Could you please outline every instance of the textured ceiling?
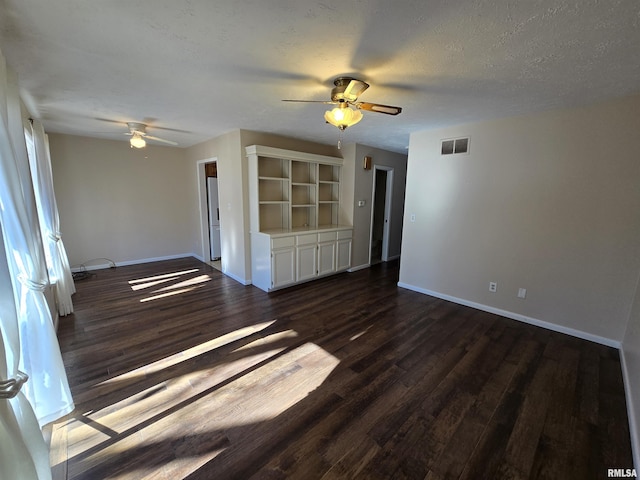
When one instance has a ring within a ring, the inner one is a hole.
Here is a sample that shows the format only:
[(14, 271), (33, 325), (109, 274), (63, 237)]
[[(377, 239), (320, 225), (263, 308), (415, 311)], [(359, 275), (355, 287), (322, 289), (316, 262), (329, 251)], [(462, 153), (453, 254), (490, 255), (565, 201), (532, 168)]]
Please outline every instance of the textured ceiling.
[(117, 122), (138, 121), (149, 123), (149, 133), (189, 146), (237, 128), (276, 133), (329, 144), (337, 142), (339, 130), (324, 123), (325, 104), (283, 103), (282, 99), (328, 100), (334, 77), (346, 74), (360, 78), (372, 84), (359, 100), (403, 106), (403, 113), (395, 117), (364, 111), (363, 122), (345, 131), (344, 140), (404, 152), (411, 132), (479, 120), (567, 106), (575, 106), (640, 92), (640, 2), (636, 0), (484, 0), (462, 1), (440, 0), (217, 0), (107, 0), (0, 0), (0, 47), (11, 67), (18, 72), (22, 94), (32, 114), (42, 120), (47, 131), (125, 140), (126, 125)]

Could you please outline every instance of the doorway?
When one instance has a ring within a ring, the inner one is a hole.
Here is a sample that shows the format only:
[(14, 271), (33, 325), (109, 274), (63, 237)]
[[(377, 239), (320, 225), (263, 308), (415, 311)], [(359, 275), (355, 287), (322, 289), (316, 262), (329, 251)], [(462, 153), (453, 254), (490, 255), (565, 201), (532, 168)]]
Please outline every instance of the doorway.
[(222, 255), (220, 251), (220, 203), (218, 195), (218, 170), (216, 162), (204, 163), (205, 173), (207, 177), (207, 218), (209, 221), (209, 260), (212, 262), (219, 262)]
[(202, 248), (202, 256), (201, 260), (221, 271), (223, 270), (222, 259), (221, 230), (220, 221), (217, 158), (211, 158), (197, 162), (198, 179), (200, 203), (200, 213)]
[(389, 242), (390, 226), (391, 206), (393, 190), (393, 168), (384, 166), (376, 165), (374, 167), (372, 201), (371, 237), (370, 244), (370, 264), (374, 264), (388, 261), (389, 257)]
[(207, 210), (209, 241), (209, 260), (215, 268), (220, 269), (221, 257), (220, 220), (218, 187), (217, 162), (204, 163), (207, 186)]

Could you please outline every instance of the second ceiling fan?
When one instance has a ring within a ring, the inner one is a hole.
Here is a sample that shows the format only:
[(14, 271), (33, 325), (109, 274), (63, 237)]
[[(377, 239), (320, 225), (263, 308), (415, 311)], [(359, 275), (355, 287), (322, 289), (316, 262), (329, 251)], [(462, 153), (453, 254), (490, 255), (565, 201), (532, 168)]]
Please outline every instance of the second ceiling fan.
[(146, 141), (150, 140), (176, 146), (179, 143), (168, 140), (148, 135), (146, 131), (147, 125), (142, 123), (136, 122), (128, 122), (127, 125), (129, 130), (130, 131), (124, 134), (132, 137), (130, 139), (130, 144), (132, 148), (144, 148), (146, 145)]
[(354, 125), (362, 119), (362, 114), (359, 110), (363, 110), (397, 116), (402, 111), (401, 107), (358, 101), (359, 96), (370, 86), (366, 82), (352, 77), (338, 77), (334, 82), (335, 87), (331, 91), (331, 101), (299, 100), (282, 100), (288, 102), (322, 103), (323, 104), (338, 105), (333, 109), (325, 112), (325, 120), (343, 131), (350, 126)]

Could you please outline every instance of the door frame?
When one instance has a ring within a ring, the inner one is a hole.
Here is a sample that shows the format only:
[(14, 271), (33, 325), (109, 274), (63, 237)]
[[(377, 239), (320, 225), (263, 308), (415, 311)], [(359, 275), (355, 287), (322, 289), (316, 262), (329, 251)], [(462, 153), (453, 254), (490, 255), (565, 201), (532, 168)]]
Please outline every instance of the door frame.
[(381, 261), (387, 262), (389, 258), (389, 240), (392, 209), (393, 187), (394, 168), (382, 165), (374, 165), (373, 170), (371, 205), (370, 234), (369, 237), (369, 264), (371, 264), (372, 245), (373, 241), (375, 204), (376, 194), (376, 178), (379, 170), (386, 171), (386, 182), (384, 210), (383, 240), (382, 245)]

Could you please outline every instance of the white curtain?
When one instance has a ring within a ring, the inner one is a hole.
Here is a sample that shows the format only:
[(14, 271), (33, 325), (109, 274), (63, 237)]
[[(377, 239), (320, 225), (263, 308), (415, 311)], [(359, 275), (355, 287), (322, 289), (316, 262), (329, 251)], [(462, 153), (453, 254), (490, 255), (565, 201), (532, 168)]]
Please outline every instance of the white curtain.
[[(16, 378), (18, 368), (30, 377), (21, 390), (28, 401), (29, 407), (20, 395), (9, 401), (14, 416), (9, 413), (6, 399), (1, 399), (2, 436), (11, 435), (13, 441), (23, 441), (32, 459), (38, 478), (48, 478), (39, 465), (36, 435), (33, 430), (33, 413), (40, 426), (55, 420), (68, 413), (74, 408), (51, 316), (44, 294), (48, 280), (26, 148), (16, 76), (7, 70), (4, 58), (0, 52), (0, 220), (6, 264), (11, 279), (8, 284), (3, 277), (2, 290), (12, 289), (14, 305), (10, 308), (3, 304), (0, 326), (3, 339), (2, 365), (7, 369), (0, 381)], [(25, 476), (9, 476), (5, 478), (36, 478), (25, 474)], [(22, 457), (18, 456), (14, 460), (19, 463), (16, 468), (20, 468)], [(11, 468), (3, 461), (0, 469)], [(3, 449), (8, 440), (3, 437), (1, 445)], [(21, 436), (14, 433), (17, 427)], [(9, 315), (12, 308), (16, 314)], [(6, 302), (4, 294), (1, 301)]]
[(50, 155), (47, 138), (42, 125), (39, 121), (33, 120), (31, 129), (33, 148), (29, 158), (41, 231), (45, 250), (45, 255), (50, 281), (56, 285), (55, 292), (58, 312), (62, 317), (73, 312), (72, 294), (76, 292), (67, 255), (61, 236), (58, 210), (54, 192)]
[[(0, 285), (4, 286), (0, 290), (0, 381), (0, 385), (8, 388), (0, 388), (0, 479), (47, 480), (51, 478), (51, 471), (49, 467), (49, 453), (33, 410), (23, 392), (19, 391), (12, 399), (2, 394), (8, 391), (11, 385), (9, 381), (19, 378), (18, 366), (20, 355), (20, 342), (16, 307), (4, 248), (0, 248)], [(0, 246), (4, 244), (2, 232), (0, 228)]]

